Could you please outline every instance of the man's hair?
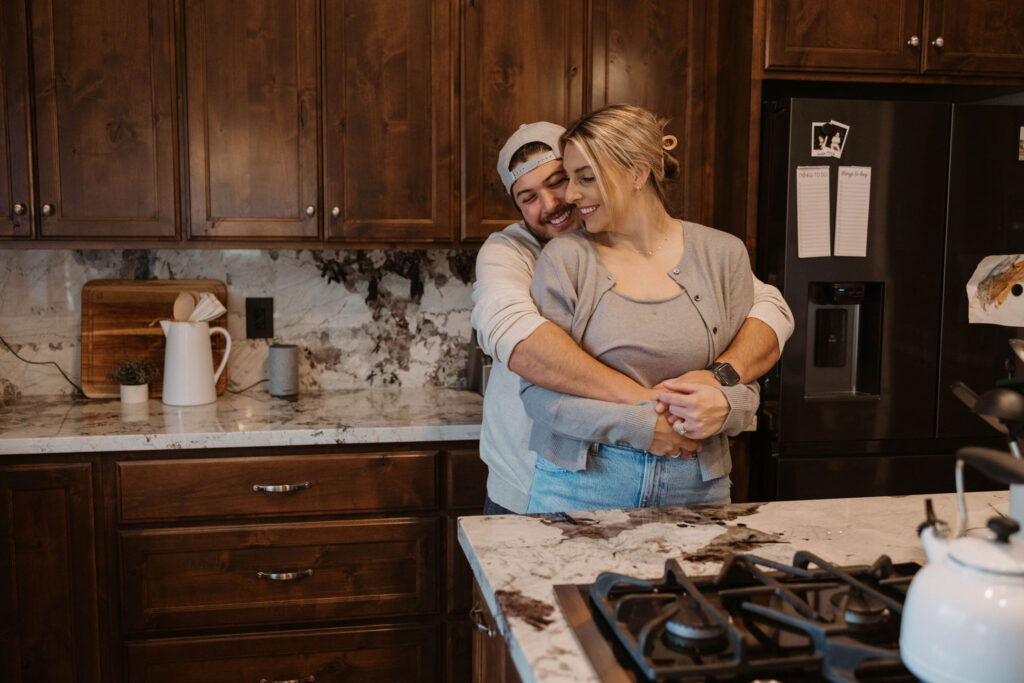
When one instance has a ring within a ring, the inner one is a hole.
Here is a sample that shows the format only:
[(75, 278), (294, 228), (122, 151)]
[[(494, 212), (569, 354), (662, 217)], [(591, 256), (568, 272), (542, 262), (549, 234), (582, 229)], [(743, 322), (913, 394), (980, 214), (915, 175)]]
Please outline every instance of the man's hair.
[(510, 159), (508, 169), (510, 172), (519, 165), (525, 162), (534, 155), (550, 151), (553, 148), (542, 142), (534, 141), (525, 144), (517, 149)]

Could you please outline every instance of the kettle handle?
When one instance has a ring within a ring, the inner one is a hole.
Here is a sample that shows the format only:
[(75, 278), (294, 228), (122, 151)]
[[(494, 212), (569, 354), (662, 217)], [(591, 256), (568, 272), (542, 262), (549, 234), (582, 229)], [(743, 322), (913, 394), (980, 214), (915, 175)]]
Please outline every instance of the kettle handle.
[(957, 450), (956, 455), (955, 479), (957, 497), (960, 514), (960, 530), (957, 536), (963, 536), (967, 529), (967, 514), (964, 493), (963, 471), (965, 463), (968, 463), (991, 478), (1009, 485), (1024, 484), (1024, 461), (1013, 457), (1010, 453), (982, 447), (965, 447)]
[(226, 338), (226, 345), (222, 359), (213, 376), (213, 381), (215, 385), (226, 365), (231, 348), (232, 340), (228, 331), (222, 327), (212, 327), (210, 330), (211, 337), (214, 333), (220, 333)]

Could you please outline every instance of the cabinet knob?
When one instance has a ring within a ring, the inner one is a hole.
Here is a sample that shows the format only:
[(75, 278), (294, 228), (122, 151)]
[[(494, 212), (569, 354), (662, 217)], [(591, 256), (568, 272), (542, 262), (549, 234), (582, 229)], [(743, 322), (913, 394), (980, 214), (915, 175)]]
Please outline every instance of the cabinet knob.
[(944, 39), (940, 36), (931, 42), (931, 45), (937, 49), (943, 48), (944, 44)]
[(920, 46), (920, 39), (918, 35), (914, 35), (907, 41), (907, 45), (916, 48)]
[(14, 215), (20, 216), (26, 214), (26, 208), (25, 204), (19, 203), (15, 203), (13, 207), (13, 211)]
[(44, 216), (49, 216), (53, 215), (54, 211), (54, 206), (48, 203), (41, 206), (41, 211)]
[(331, 212), (331, 216), (335, 218), (338, 218), (341, 214), (341, 212), (340, 207), (336, 206), (332, 208)]
[(316, 208), (312, 205), (308, 205), (305, 209), (305, 214), (310, 217), (314, 216), (316, 212)]

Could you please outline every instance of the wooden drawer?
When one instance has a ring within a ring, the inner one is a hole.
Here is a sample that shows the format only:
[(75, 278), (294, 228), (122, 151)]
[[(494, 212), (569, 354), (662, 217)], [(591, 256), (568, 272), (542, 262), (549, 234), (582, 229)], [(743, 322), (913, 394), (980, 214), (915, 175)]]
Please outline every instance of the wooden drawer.
[(439, 631), (437, 627), (413, 625), (303, 631), (243, 636), (168, 639), (127, 645), (128, 672), (126, 679), (132, 683), (222, 683), (226, 681), (315, 681), (319, 683), (389, 683), (437, 680), (437, 658)]
[(488, 472), (486, 464), (481, 460), (477, 449), (449, 451), (447, 455), (446, 492), (446, 503), (451, 508), (467, 508), (476, 511), (482, 511), (486, 495), (486, 483)]
[[(358, 617), (420, 614), (437, 610), (438, 519), (432, 518), (161, 529), (121, 532), (122, 626), (128, 633), (197, 627), (262, 625)], [(301, 576), (287, 580), (259, 575), (259, 571), (277, 575), (297, 573)]]
[[(435, 487), (436, 452), (343, 454), (137, 461), (117, 462), (121, 522), (156, 521), (221, 516), (244, 517), (351, 512), (383, 510), (416, 510), (434, 507), (436, 503)], [(289, 492), (255, 491), (254, 486), (303, 485), (307, 482), (309, 487)]]

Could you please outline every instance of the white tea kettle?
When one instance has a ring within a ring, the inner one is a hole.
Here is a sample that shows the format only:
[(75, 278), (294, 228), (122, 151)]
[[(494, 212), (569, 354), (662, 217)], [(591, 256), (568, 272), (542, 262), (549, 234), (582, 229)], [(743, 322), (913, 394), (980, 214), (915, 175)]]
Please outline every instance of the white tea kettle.
[[(231, 348), (231, 335), (222, 327), (210, 328), (207, 322), (179, 322), (164, 320), (160, 323), (166, 338), (162, 399), (164, 404), (176, 406), (186, 406), (206, 404), (216, 400), (216, 383), (225, 367)], [(214, 371), (210, 337), (214, 333), (221, 333), (226, 338), (226, 345), (220, 365)]]
[(962, 448), (957, 453), (956, 480), (962, 527), (956, 536), (951, 536), (945, 523), (935, 518), (930, 499), (926, 502), (927, 519), (919, 530), (929, 563), (915, 575), (904, 603), (899, 644), (902, 661), (914, 675), (929, 683), (975, 681), (1016, 683), (1024, 679), (1024, 540), (1011, 538), (1019, 528), (1017, 521), (1004, 517), (994, 517), (987, 522), (991, 533), (986, 536), (965, 535), (967, 524), (963, 490), (963, 465), (968, 462), (993, 478), (1008, 484), (1024, 483), (1024, 463), (1003, 452), (985, 448)]

